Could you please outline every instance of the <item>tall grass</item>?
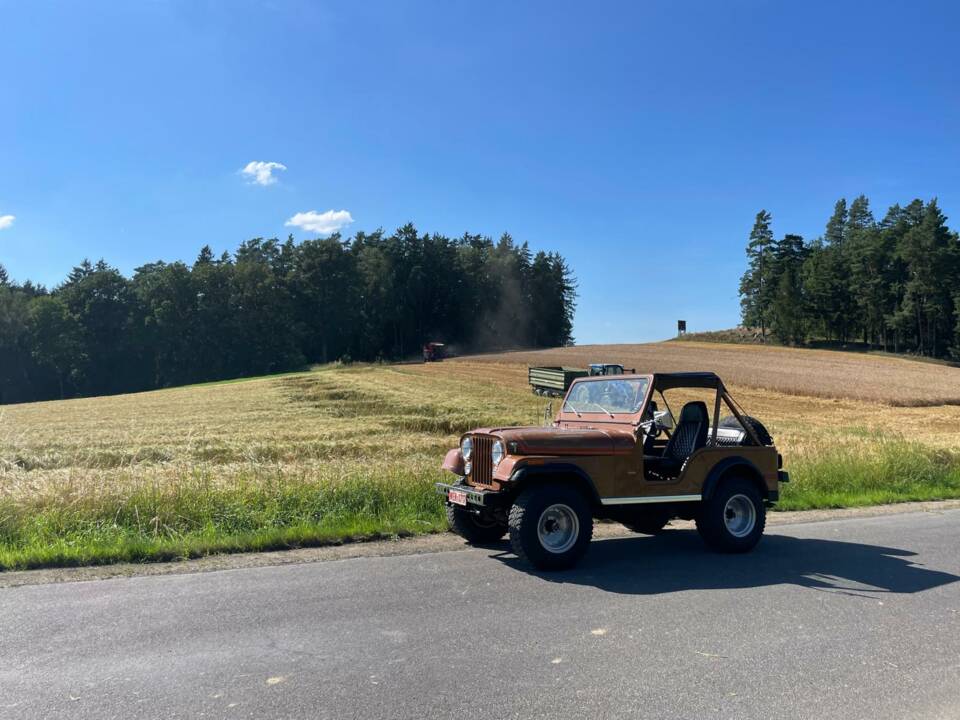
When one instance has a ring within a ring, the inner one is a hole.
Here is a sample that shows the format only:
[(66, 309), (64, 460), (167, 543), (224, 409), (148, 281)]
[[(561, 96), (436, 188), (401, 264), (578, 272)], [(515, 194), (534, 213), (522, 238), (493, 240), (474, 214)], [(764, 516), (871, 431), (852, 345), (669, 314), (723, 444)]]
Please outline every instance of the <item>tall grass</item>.
[(391, 476), (372, 477), (358, 474), (333, 483), (306, 479), (298, 481), (282, 477), (240, 477), (225, 485), (214, 482), (205, 474), (195, 475), (176, 484), (145, 484), (126, 491), (93, 494), (70, 503), (47, 498), (15, 503), (7, 499), (0, 500), (0, 570), (51, 565), (79, 565), (195, 557), (212, 553), (276, 549), (445, 530), (444, 513), (430, 479), (402, 473)]
[(920, 443), (896, 439), (880, 438), (857, 446), (824, 444), (820, 451), (797, 456), (790, 465), (791, 482), (783, 486), (779, 509), (786, 510), (850, 507), (888, 503), (960, 498), (960, 451), (928, 447)]

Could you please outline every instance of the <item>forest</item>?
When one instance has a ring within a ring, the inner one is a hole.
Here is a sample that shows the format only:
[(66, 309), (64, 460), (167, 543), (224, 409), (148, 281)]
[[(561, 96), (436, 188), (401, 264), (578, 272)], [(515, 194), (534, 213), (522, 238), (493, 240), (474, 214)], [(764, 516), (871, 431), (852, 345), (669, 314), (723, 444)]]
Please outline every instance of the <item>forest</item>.
[(556, 252), (535, 252), (505, 234), (497, 241), (472, 233), (453, 239), (437, 234), (420, 234), (411, 223), (388, 235), (382, 231), (293, 242), (259, 238), (242, 242), (235, 252), (217, 256), (205, 245), (193, 263), (157, 261), (137, 268), (129, 278), (104, 261), (79, 263), (62, 283), (50, 290), (29, 281), (16, 283), (0, 265), (0, 403), (120, 393), (299, 369), (313, 363), (390, 360), (419, 357), (424, 342), (445, 342), (465, 351), (526, 347), (550, 347), (571, 343), (577, 284), (564, 258)]
[(934, 199), (926, 203), (917, 198), (905, 206), (895, 205), (877, 222), (866, 197), (861, 194), (848, 205), (845, 199), (838, 200), (822, 236), (808, 243), (798, 234), (786, 234), (776, 241), (771, 230), (771, 214), (762, 209), (757, 215), (746, 250), (748, 265), (739, 285), (743, 326), (757, 329), (758, 335), (790, 344), (820, 343), (861, 343), (868, 348), (940, 358), (960, 359), (960, 237), (948, 228), (947, 219)]

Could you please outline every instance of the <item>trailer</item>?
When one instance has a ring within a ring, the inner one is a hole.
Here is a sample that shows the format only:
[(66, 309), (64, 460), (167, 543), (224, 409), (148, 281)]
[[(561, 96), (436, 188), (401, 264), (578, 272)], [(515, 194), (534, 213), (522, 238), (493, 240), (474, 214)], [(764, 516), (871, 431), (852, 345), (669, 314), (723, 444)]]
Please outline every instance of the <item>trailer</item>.
[(534, 393), (541, 396), (562, 397), (566, 392), (570, 385), (576, 378), (589, 376), (589, 371), (585, 369), (556, 366), (528, 367), (528, 381)]
[(528, 381), (534, 393), (541, 396), (560, 397), (564, 396), (571, 383), (577, 378), (590, 376), (619, 375), (636, 373), (633, 369), (626, 370), (621, 364), (593, 363), (587, 369), (556, 366), (528, 367)]

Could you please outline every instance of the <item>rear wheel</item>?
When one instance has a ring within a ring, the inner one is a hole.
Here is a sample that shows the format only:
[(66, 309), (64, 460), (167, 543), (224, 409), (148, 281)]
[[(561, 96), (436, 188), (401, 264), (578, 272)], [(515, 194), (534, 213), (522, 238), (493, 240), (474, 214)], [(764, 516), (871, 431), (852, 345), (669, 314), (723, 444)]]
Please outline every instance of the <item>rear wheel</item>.
[[(765, 446), (772, 446), (774, 443), (771, 435), (765, 426), (758, 419), (746, 415), (742, 417), (746, 423), (751, 426), (758, 438), (761, 444)], [(729, 428), (741, 430), (745, 430), (743, 424), (732, 414), (721, 419), (718, 425), (721, 428)], [(749, 445), (753, 445), (753, 440), (748, 433), (742, 444)]]
[(503, 538), (508, 529), (506, 523), (502, 522), (491, 516), (480, 514), (476, 514), (464, 508), (447, 505), (446, 510), (448, 523), (451, 529), (471, 544), (487, 544), (495, 542)]
[(520, 559), (541, 570), (557, 570), (572, 567), (584, 554), (592, 537), (593, 523), (590, 507), (584, 496), (576, 489), (568, 486), (547, 484), (528, 488), (518, 496), (511, 509), (508, 522), (512, 548)]
[(708, 546), (720, 552), (737, 553), (747, 552), (753, 549), (759, 541), (763, 533), (765, 525), (765, 506), (759, 491), (754, 483), (745, 478), (730, 478), (722, 483), (710, 499), (704, 502), (696, 518), (697, 530)]

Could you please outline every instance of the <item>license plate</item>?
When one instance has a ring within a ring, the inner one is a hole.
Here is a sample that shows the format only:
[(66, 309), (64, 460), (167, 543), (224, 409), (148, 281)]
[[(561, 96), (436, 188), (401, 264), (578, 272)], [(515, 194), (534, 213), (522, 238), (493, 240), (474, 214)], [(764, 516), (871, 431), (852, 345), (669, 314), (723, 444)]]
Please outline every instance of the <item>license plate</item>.
[(451, 503), (463, 506), (467, 506), (467, 493), (461, 490), (451, 489), (448, 493), (448, 499)]

